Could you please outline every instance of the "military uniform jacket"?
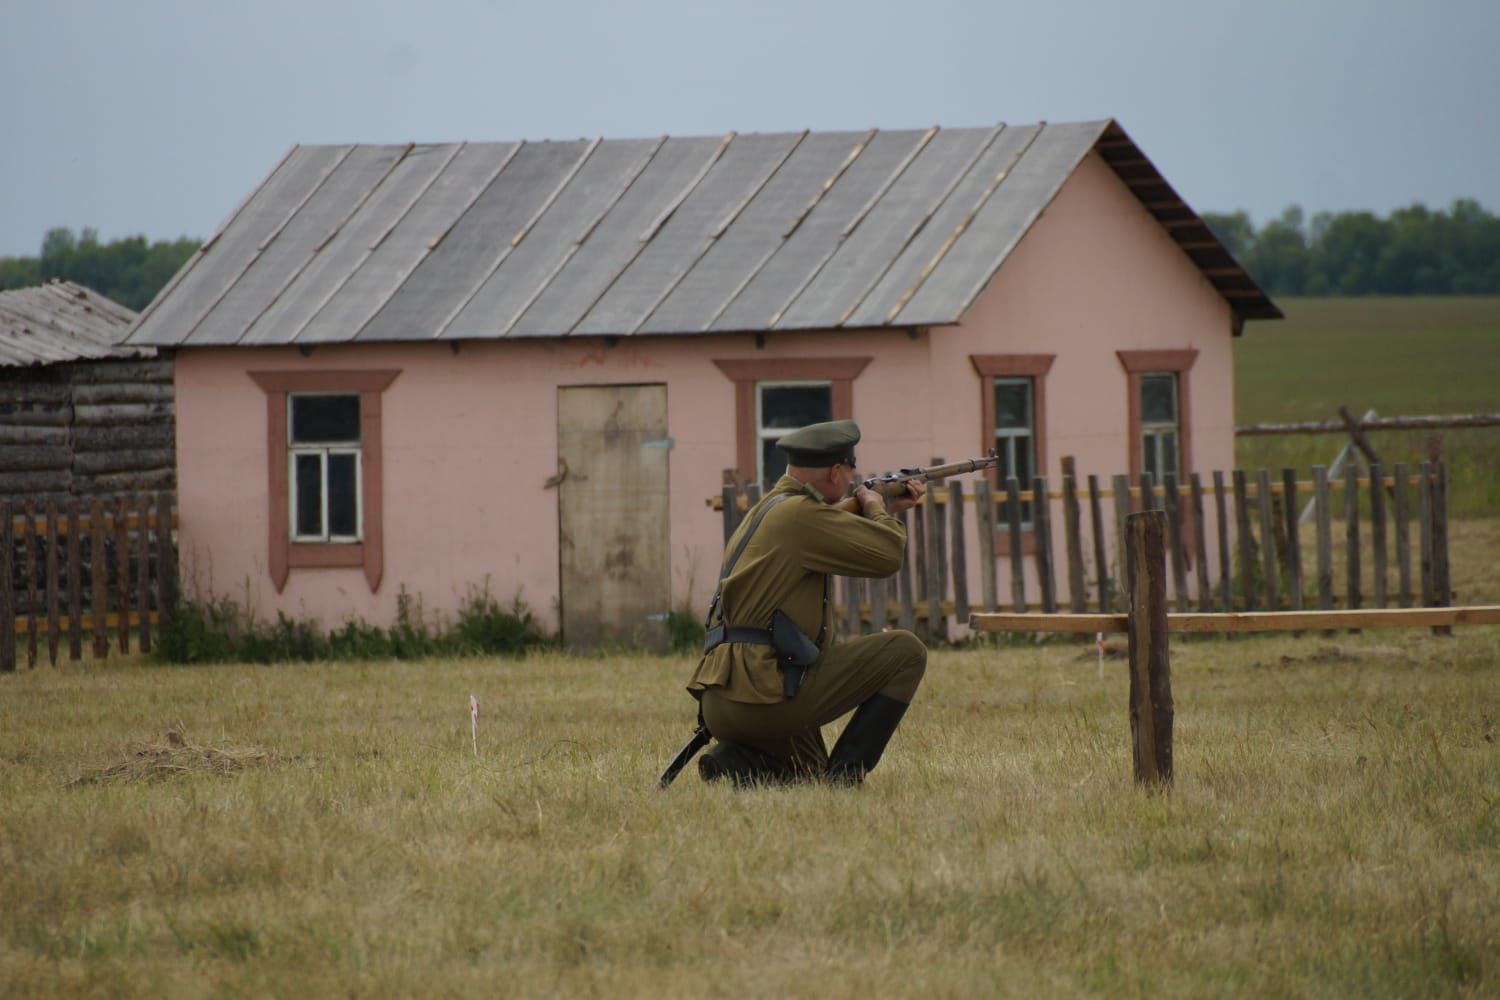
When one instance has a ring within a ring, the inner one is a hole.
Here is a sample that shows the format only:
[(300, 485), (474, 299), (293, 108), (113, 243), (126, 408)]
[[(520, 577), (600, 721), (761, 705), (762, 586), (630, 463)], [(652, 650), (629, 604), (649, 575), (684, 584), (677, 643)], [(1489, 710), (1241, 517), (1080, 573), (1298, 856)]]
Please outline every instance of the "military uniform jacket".
[[(732, 552), (762, 506), (778, 495), (790, 495), (767, 513), (721, 588), (726, 623), (734, 627), (769, 629), (774, 611), (781, 610), (812, 640), (822, 635), (822, 650), (833, 642), (832, 604), (823, 605), (828, 574), (873, 578), (889, 576), (901, 567), (906, 539), (905, 527), (878, 502), (867, 502), (864, 516), (843, 511), (823, 502), (815, 489), (785, 475), (745, 517), (725, 548)], [(745, 643), (723, 643), (702, 657), (687, 688), (695, 697), (712, 687), (730, 701), (769, 705), (784, 700), (782, 680), (772, 647)]]

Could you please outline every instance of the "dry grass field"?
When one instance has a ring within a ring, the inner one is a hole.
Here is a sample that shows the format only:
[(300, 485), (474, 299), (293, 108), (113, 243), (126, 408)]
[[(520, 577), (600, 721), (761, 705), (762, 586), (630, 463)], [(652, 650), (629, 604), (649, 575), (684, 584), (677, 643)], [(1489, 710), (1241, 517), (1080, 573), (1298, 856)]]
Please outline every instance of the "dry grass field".
[[(883, 766), (860, 791), (810, 787), (742, 792), (702, 785), (691, 772), (663, 793), (654, 776), (689, 727), (686, 657), (611, 656), (277, 666), (170, 667), (129, 662), (0, 676), (0, 995), (909, 996), (1072, 995), (1494, 995), (1500, 972), (1500, 628), (1474, 628), (1444, 639), (1423, 631), (1177, 642), (1173, 656), (1178, 782), (1169, 796), (1142, 793), (1131, 785), (1124, 658), (1112, 654), (1101, 675), (1092, 645), (1026, 642), (932, 655), (925, 687)], [(467, 695), (483, 702), (477, 761), (470, 744)]]

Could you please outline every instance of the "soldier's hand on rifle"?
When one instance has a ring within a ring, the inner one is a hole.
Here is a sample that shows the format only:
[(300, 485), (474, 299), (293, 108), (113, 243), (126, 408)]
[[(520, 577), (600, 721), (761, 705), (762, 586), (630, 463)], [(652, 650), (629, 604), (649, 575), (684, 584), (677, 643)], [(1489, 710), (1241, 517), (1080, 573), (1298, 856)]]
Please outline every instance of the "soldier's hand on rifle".
[(914, 479), (910, 479), (905, 482), (906, 493), (902, 496), (885, 498), (885, 502), (888, 512), (894, 515), (911, 508), (918, 504), (926, 493), (925, 483), (918, 482)]

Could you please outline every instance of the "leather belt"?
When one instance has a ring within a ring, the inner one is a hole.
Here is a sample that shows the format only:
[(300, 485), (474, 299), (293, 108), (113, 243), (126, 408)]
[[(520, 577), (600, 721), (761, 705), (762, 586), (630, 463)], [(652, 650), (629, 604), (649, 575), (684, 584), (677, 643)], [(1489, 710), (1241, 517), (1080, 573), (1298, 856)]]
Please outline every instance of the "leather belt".
[(727, 643), (745, 643), (770, 646), (772, 642), (770, 630), (745, 627), (731, 627), (721, 624), (706, 631), (703, 653), (706, 654), (718, 646)]

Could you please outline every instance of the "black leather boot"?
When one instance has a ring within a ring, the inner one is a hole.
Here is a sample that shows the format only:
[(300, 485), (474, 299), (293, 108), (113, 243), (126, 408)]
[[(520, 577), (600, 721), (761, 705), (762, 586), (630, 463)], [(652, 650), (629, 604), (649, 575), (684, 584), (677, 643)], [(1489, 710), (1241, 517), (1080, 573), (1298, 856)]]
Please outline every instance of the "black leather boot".
[(908, 708), (908, 704), (877, 693), (858, 707), (831, 752), (826, 775), (830, 784), (857, 785), (862, 783), (865, 775), (875, 767)]
[(700, 776), (704, 781), (730, 780), (736, 787), (790, 783), (798, 778), (796, 770), (776, 757), (748, 746), (719, 740), (697, 760)]

